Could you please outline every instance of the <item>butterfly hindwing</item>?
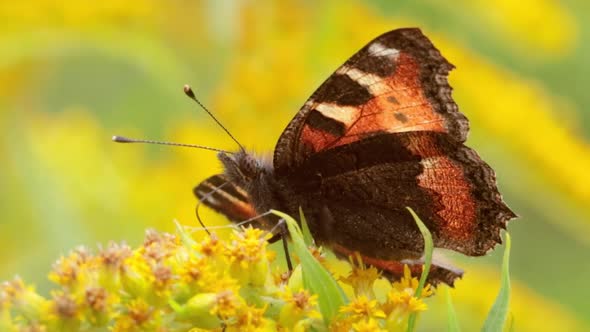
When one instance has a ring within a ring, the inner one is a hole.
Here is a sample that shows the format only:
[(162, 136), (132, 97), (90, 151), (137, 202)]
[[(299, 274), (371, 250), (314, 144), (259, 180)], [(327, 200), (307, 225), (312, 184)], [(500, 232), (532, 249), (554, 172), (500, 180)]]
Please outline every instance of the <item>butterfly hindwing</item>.
[[(210, 177), (202, 182), (197, 186), (193, 190), (196, 197), (205, 205), (224, 215), (230, 220), (235, 223), (251, 219), (258, 215), (255, 211), (245, 190), (230, 181), (222, 174), (218, 174)], [(383, 271), (385, 276), (393, 280), (397, 280), (403, 276), (403, 268), (404, 264), (409, 266), (413, 275), (419, 275), (422, 270), (422, 262), (414, 260), (377, 259), (373, 257), (362, 255), (363, 261), (367, 264), (372, 265)], [(429, 276), (429, 282), (435, 284), (442, 282), (452, 285), (455, 279), (462, 275), (462, 271), (448, 264), (444, 264), (434, 261)], [(268, 230), (273, 228), (279, 219), (266, 217), (264, 218), (257, 218), (252, 224), (256, 227)], [(348, 249), (344, 246), (335, 245), (332, 249), (335, 254), (344, 258), (354, 255), (354, 251)]]
[[(380, 259), (361, 254), (362, 262), (375, 267), (381, 271), (385, 277), (391, 280), (400, 280), (404, 275), (404, 266), (408, 267), (412, 276), (420, 276), (423, 270), (423, 259), (418, 259), (414, 260), (408, 259), (404, 260)], [(434, 255), (428, 277), (428, 283), (436, 285), (442, 282), (447, 284), (453, 287), (455, 279), (462, 277), (464, 271), (445, 261), (444, 258)], [(337, 256), (345, 258), (350, 256), (355, 257), (357, 252), (353, 251), (343, 246), (335, 245), (331, 248)]]
[(450, 96), (451, 90), (447, 80), (448, 73), (453, 67), (416, 27), (391, 31), (378, 37), (354, 55), (322, 84), (309, 99), (283, 132), (276, 146), (274, 157), (274, 165), (278, 174), (284, 174), (288, 169), (299, 165), (312, 154), (357, 141), (369, 136), (384, 133), (415, 131), (434, 131), (447, 133), (457, 141), (464, 142), (468, 131), (468, 121), (458, 110), (457, 106)]
[(514, 215), (502, 201), (495, 184), (495, 176), (490, 167), (481, 160), (475, 151), (454, 140), (444, 133), (432, 132), (404, 132), (374, 136), (316, 154), (307, 159), (299, 168), (293, 169), (287, 180), (297, 191), (299, 183), (309, 191), (310, 184), (315, 185), (313, 199), (304, 199), (311, 204), (308, 209), (319, 211), (326, 208), (334, 222), (333, 226), (319, 215), (321, 225), (314, 227), (320, 240), (345, 246), (377, 259), (403, 259), (421, 254), (423, 247), (422, 236), (406, 207), (412, 207), (432, 232), (435, 246), (454, 250), (473, 256), (483, 255), (496, 244), (500, 242), (499, 232)]

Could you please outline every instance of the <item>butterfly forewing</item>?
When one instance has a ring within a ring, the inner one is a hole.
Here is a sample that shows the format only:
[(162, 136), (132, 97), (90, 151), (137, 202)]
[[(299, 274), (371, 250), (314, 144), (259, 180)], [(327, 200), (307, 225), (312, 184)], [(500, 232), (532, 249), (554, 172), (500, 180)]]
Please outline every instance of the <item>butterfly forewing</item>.
[(445, 132), (458, 141), (464, 141), (468, 131), (468, 121), (458, 110), (457, 106), (450, 96), (451, 90), (447, 80), (448, 73), (453, 67), (422, 33), (418, 28), (408, 28), (395, 30), (384, 34), (372, 41), (353, 56), (323, 83), (309, 99), (283, 132), (276, 146), (274, 158), (275, 169), (281, 174), (300, 164), (312, 154), (360, 140), (366, 137), (379, 134), (412, 131), (430, 131)]

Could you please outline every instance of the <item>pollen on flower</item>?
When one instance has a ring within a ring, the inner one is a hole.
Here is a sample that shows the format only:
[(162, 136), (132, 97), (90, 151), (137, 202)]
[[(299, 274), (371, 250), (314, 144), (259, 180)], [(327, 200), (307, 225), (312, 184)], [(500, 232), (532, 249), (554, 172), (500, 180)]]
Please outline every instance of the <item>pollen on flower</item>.
[[(392, 283), (392, 288), (398, 291), (404, 291), (410, 293), (414, 295), (419, 285), (419, 281), (417, 277), (412, 277), (410, 269), (407, 265), (404, 265), (404, 275), (400, 281)], [(431, 296), (435, 292), (429, 283), (422, 289), (421, 297), (423, 298)]]
[(353, 331), (358, 332), (379, 332), (384, 331), (382, 332), (388, 331), (384, 329), (379, 325), (378, 321), (372, 318), (368, 318), (352, 324)]
[(149, 320), (154, 310), (151, 306), (141, 299), (134, 299), (129, 303), (127, 307), (128, 313), (128, 317), (132, 319), (136, 326), (140, 326)]
[(79, 307), (73, 298), (67, 294), (60, 292), (56, 292), (53, 294), (54, 308), (55, 312), (59, 317), (64, 318), (73, 318), (80, 314)]
[(173, 235), (165, 233), (160, 233), (152, 229), (147, 229), (144, 243), (142, 248), (142, 252), (147, 261), (152, 261), (155, 263), (159, 263), (166, 258), (174, 254), (179, 245), (177, 238)]
[(222, 241), (220, 241), (218, 237), (215, 233), (211, 233), (209, 237), (207, 237), (201, 242), (196, 245), (196, 249), (200, 252), (206, 256), (213, 256), (223, 254), (224, 248)]
[(6, 281), (1, 284), (0, 289), (3, 298), (7, 300), (13, 300), (19, 297), (24, 291), (26, 287), (22, 279), (17, 277), (11, 281)]
[(244, 306), (237, 316), (237, 320), (234, 326), (240, 330), (238, 331), (257, 331), (268, 324), (268, 320), (264, 316), (267, 306), (260, 308), (253, 306)]
[(364, 264), (360, 255), (356, 252), (356, 265), (352, 256), (349, 258), (352, 269), (348, 276), (340, 279), (343, 283), (350, 285), (353, 289), (356, 296), (365, 296), (371, 299), (375, 299), (375, 295), (373, 289), (375, 281), (382, 275), (377, 269), (372, 266), (368, 267)]
[(210, 280), (214, 280), (218, 278), (217, 277), (213, 270), (212, 266), (208, 260), (200, 257), (190, 256), (184, 263), (179, 266), (178, 270), (181, 280), (189, 285), (197, 282), (203, 285), (208, 284)]
[(108, 296), (107, 292), (104, 288), (100, 287), (94, 287), (92, 288), (88, 288), (85, 293), (85, 298), (86, 302), (91, 309), (97, 312), (102, 312), (106, 310), (107, 302), (107, 296)]
[(60, 258), (57, 262), (53, 264), (52, 271), (49, 275), (49, 279), (54, 282), (63, 286), (67, 286), (72, 284), (76, 282), (79, 274), (79, 270), (80, 266), (76, 255), (72, 255)]
[(248, 227), (239, 232), (237, 231), (232, 234), (232, 245), (227, 249), (231, 252), (229, 257), (239, 262), (256, 262), (266, 257), (266, 247), (268, 243), (267, 240), (270, 235), (269, 233), (253, 227)]
[(301, 290), (293, 295), (292, 299), (297, 308), (304, 310), (317, 304), (317, 295), (315, 295), (311, 296), (308, 291), (304, 290)]
[(171, 268), (167, 266), (161, 265), (163, 264), (159, 264), (151, 268), (155, 279), (156, 288), (161, 289), (162, 289), (168, 286), (169, 284), (173, 279), (173, 274)]
[(347, 305), (341, 308), (340, 312), (345, 314), (349, 314), (353, 319), (357, 320), (367, 318), (385, 318), (386, 316), (384, 312), (380, 309), (379, 304), (377, 300), (370, 300), (365, 296), (362, 295), (356, 298)]
[(236, 294), (230, 290), (226, 290), (228, 291), (223, 291), (217, 294), (215, 300), (215, 304), (211, 312), (212, 314), (224, 318), (235, 317), (239, 306), (241, 305), (240, 300)]
[(293, 304), (295, 310), (300, 312), (304, 312), (316, 309), (318, 297), (317, 294), (312, 295), (308, 290), (302, 289), (297, 292), (293, 293), (289, 288), (286, 288), (284, 294), (283, 292), (281, 297), (285, 300), (284, 301), (290, 304)]
[(427, 306), (424, 302), (423, 299), (433, 294), (433, 290), (430, 284), (427, 284), (422, 290), (420, 297), (415, 294), (420, 281), (416, 277), (412, 277), (408, 266), (404, 266), (404, 276), (397, 282), (392, 283), (391, 288), (387, 295), (387, 299), (383, 307), (388, 316), (388, 321), (398, 323), (402, 321), (410, 314), (427, 310)]
[(414, 296), (414, 292), (411, 288), (407, 288), (401, 291), (395, 288), (392, 288), (387, 297), (388, 301), (396, 308), (401, 309), (408, 312), (414, 312), (425, 311), (427, 308), (426, 304), (421, 299)]
[(278, 323), (279, 321), (280, 326), (289, 330), (294, 330), (299, 324), (304, 322), (307, 319), (320, 318), (321, 314), (317, 311), (318, 295), (311, 295), (309, 291), (302, 289), (294, 293), (287, 286), (280, 296), (285, 301), (285, 305), (282, 308), (280, 313)]
[(132, 255), (132, 250), (128, 245), (124, 244), (118, 244), (114, 242), (110, 242), (106, 248), (100, 248), (98, 256), (103, 265), (108, 268), (114, 270), (118, 270), (122, 265), (124, 260)]

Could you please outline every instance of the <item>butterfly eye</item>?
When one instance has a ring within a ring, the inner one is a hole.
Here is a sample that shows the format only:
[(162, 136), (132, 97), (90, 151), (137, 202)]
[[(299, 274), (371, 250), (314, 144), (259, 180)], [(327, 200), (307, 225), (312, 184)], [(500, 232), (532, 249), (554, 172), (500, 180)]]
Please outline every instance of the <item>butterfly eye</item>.
[(258, 173), (259, 167), (257, 161), (249, 155), (246, 155), (245, 157), (241, 159), (240, 168), (240, 170), (245, 177), (249, 179), (252, 179), (256, 177), (259, 172)]

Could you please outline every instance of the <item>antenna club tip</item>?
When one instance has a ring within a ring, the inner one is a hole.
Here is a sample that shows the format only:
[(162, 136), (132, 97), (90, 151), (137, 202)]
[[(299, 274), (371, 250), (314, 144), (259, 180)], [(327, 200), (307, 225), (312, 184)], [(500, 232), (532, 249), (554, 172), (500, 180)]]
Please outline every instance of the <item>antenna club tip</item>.
[(115, 135), (113, 136), (112, 137), (112, 141), (120, 143), (127, 143), (131, 142), (131, 140), (127, 138), (120, 136)]
[(184, 93), (191, 98), (195, 99), (195, 95), (191, 87), (187, 84), (185, 84), (183, 88)]

